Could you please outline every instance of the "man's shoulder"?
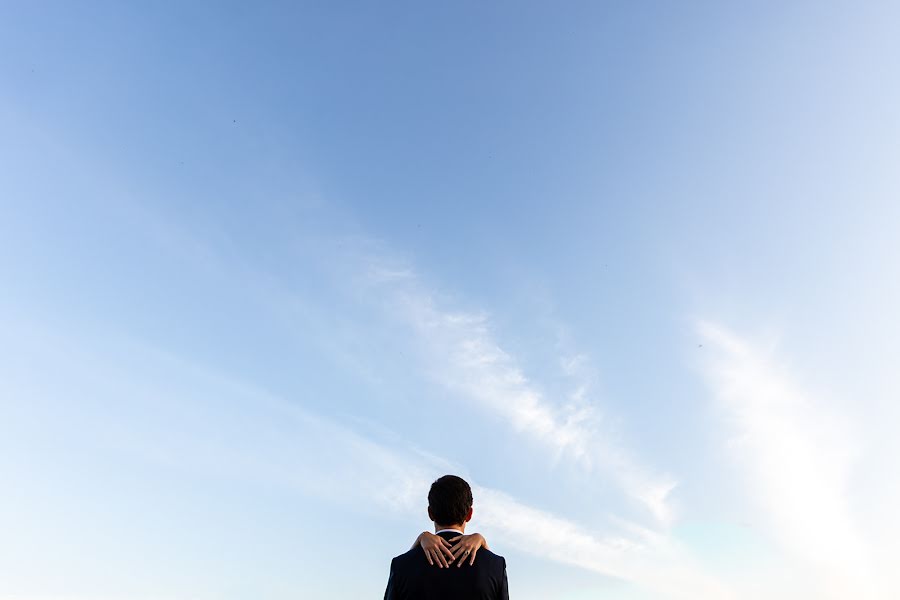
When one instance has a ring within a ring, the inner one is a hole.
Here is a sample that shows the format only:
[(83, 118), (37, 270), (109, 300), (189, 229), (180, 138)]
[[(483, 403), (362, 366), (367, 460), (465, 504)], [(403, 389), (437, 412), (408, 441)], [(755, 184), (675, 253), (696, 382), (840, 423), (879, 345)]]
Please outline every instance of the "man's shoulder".
[(505, 558), (489, 550), (483, 548), (478, 551), (476, 558), (476, 564), (483, 561), (487, 564), (492, 565), (501, 566), (499, 565), (505, 566)]
[(424, 561), (425, 560), (423, 552), (419, 547), (414, 547), (406, 552), (396, 556), (392, 560), (392, 565), (403, 565), (418, 562), (420, 558)]

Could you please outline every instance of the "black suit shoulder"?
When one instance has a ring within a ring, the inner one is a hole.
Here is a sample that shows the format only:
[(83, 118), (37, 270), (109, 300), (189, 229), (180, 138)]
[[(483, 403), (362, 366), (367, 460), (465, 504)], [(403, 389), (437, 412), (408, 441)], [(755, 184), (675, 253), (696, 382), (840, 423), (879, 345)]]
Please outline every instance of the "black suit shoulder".
[(476, 554), (474, 565), (453, 566), (448, 569), (442, 569), (434, 565), (430, 565), (421, 549), (416, 547), (392, 559), (388, 588), (385, 596), (386, 600), (508, 600), (508, 595), (505, 558), (483, 548)]

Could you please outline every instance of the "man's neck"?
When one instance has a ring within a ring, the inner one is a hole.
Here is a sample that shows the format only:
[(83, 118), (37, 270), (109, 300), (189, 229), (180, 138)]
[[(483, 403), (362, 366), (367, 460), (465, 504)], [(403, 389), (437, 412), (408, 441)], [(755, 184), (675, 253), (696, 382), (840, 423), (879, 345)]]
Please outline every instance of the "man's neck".
[(465, 530), (465, 523), (461, 524), (451, 525), (440, 525), (435, 522), (434, 528), (435, 526), (435, 533), (445, 530), (454, 530), (464, 534)]

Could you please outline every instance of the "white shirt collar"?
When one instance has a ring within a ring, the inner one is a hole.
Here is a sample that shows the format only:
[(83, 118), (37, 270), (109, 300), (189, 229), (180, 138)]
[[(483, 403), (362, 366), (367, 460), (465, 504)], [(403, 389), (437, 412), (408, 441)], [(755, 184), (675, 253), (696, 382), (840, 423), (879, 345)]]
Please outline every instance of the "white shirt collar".
[(457, 534), (463, 535), (463, 532), (457, 529), (453, 528), (445, 528), (447, 529), (443, 529), (436, 532), (436, 535), (442, 533), (446, 532), (451, 533), (449, 532), (455, 533), (459, 533)]

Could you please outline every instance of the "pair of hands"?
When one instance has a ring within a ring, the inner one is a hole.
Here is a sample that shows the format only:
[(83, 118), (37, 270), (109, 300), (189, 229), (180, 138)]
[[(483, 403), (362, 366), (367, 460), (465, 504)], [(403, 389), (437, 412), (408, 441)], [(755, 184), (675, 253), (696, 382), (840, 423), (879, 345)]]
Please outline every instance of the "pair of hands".
[(436, 563), (439, 568), (448, 568), (456, 562), (458, 568), (467, 561), (470, 566), (474, 564), (476, 553), (482, 547), (489, 549), (485, 538), (480, 534), (476, 533), (469, 535), (459, 535), (449, 540), (424, 530), (418, 537), (415, 544), (421, 547), (430, 565), (434, 566)]

